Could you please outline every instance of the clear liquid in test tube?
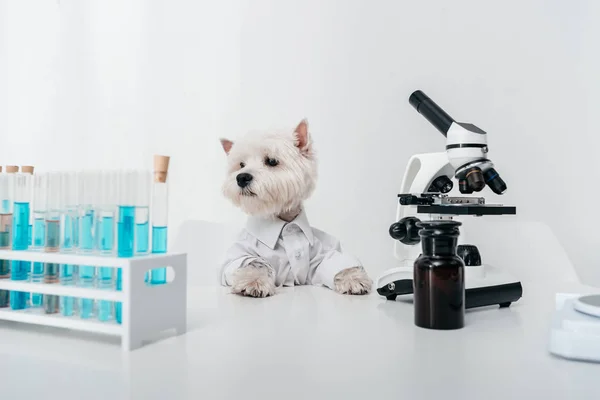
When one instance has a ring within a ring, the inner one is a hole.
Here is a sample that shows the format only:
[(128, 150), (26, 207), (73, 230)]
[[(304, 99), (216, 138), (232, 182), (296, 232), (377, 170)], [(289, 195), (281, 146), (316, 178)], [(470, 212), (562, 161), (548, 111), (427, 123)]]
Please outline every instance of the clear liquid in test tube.
[[(46, 232), (45, 225), (47, 201), (48, 175), (38, 173), (33, 176), (33, 193), (32, 215), (33, 219), (32, 230), (32, 249), (42, 251), (46, 243)], [(42, 283), (44, 280), (44, 262), (32, 262), (31, 281), (34, 283)], [(37, 293), (32, 293), (31, 298), (31, 306), (35, 308), (43, 306), (43, 294)]]
[[(61, 212), (60, 252), (69, 253), (77, 251), (79, 225), (78, 210), (78, 174), (75, 172), (62, 172), (63, 189), (61, 195), (61, 201), (63, 205)], [(61, 285), (71, 286), (75, 285), (77, 270), (78, 266), (73, 264), (60, 264), (59, 279)], [(60, 296), (60, 309), (61, 315), (70, 316), (74, 316), (76, 311), (75, 302), (75, 298), (71, 296)]]
[[(101, 254), (113, 255), (116, 254), (116, 232), (118, 180), (118, 173), (111, 171), (106, 171), (101, 174), (99, 198), (96, 208), (96, 233), (97, 247)], [(98, 271), (97, 284), (99, 289), (112, 290), (115, 288), (115, 269), (111, 267), (99, 267)], [(97, 308), (97, 316), (99, 321), (106, 321), (114, 319), (114, 302), (106, 300), (99, 300)]]
[[(12, 205), (11, 190), (9, 190), (9, 174), (0, 174), (0, 249), (6, 250), (10, 250), (12, 246)], [(10, 270), (11, 264), (10, 260), (0, 260), (0, 279), (10, 279)], [(0, 308), (5, 308), (9, 306), (9, 291), (5, 290), (0, 290)]]
[(150, 238), (150, 225), (149, 221), (150, 213), (150, 198), (151, 176), (150, 171), (137, 171), (136, 174), (137, 187), (136, 191), (135, 214), (135, 254), (140, 255), (149, 254)]

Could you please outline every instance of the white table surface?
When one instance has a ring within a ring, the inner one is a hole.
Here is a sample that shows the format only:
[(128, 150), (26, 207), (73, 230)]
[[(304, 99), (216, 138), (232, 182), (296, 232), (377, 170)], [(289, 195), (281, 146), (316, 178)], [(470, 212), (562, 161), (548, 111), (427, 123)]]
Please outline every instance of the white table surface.
[(117, 339), (49, 328), (0, 321), (0, 395), (6, 399), (256, 399), (560, 399), (600, 399), (600, 365), (569, 361), (553, 357), (547, 351), (548, 328), (554, 305), (555, 287), (525, 287), (525, 298), (508, 309), (483, 309), (467, 312), (466, 328), (456, 331), (432, 331), (414, 327), (412, 304), (403, 301), (390, 302), (375, 294), (361, 297), (343, 296), (322, 288), (304, 287), (282, 290), (273, 298), (253, 299), (230, 295), (225, 288), (190, 288), (188, 334), (156, 342), (131, 353), (122, 353)]

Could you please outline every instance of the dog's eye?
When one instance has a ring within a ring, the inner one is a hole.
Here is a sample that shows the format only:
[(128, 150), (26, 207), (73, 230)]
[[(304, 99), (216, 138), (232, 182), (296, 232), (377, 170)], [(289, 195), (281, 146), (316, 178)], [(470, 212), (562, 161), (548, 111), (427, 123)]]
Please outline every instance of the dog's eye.
[(244, 162), (240, 162), (240, 168), (244, 168), (246, 164)]
[(278, 165), (279, 163), (279, 161), (275, 159), (268, 157), (266, 158), (265, 159), (265, 164), (269, 166), (274, 167)]

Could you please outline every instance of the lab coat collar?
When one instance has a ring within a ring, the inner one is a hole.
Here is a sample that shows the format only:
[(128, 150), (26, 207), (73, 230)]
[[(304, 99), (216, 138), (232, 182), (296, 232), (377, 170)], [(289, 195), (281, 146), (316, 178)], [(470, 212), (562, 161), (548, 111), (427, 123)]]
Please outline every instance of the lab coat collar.
[[(247, 231), (268, 247), (273, 250), (275, 247), (283, 229), (288, 223), (278, 218), (249, 217), (246, 227)], [(289, 224), (293, 224), (299, 227), (307, 238), (310, 244), (313, 245), (314, 237), (313, 233), (304, 210), (302, 210), (300, 214), (292, 221)]]

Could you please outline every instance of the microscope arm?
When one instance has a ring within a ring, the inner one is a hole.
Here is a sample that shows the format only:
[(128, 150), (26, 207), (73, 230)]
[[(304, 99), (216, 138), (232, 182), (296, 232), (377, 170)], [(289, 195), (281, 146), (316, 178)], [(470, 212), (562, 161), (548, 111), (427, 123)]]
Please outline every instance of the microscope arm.
[[(438, 178), (444, 176), (452, 179), (454, 170), (450, 163), (446, 152), (439, 152), (414, 155), (410, 158), (404, 174), (399, 194), (420, 194), (428, 192), (433, 182)], [(415, 256), (415, 252), (420, 251), (420, 245), (406, 245), (396, 240), (394, 246), (394, 255), (404, 265), (408, 259), (411, 266)], [(417, 217), (417, 206), (404, 206), (397, 202), (396, 222), (408, 217)]]

